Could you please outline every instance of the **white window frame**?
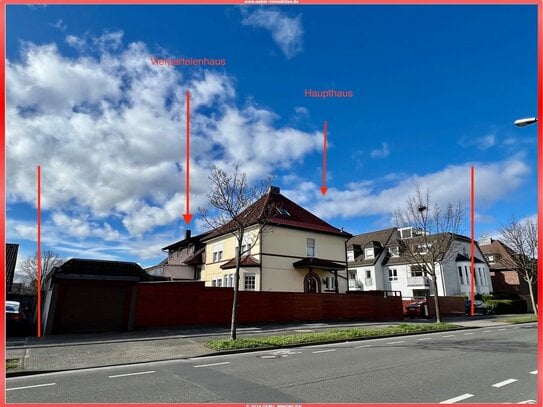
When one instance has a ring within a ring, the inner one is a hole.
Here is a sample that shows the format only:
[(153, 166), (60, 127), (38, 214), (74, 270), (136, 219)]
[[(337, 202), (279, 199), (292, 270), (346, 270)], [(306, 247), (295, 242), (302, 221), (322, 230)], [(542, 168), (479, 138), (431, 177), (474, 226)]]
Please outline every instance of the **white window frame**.
[(398, 281), (398, 276), (397, 269), (389, 269), (388, 272), (388, 281), (391, 282)]
[[(244, 290), (247, 291), (256, 291), (256, 274), (252, 273), (245, 273), (244, 276)], [(248, 281), (248, 279), (252, 279), (252, 282)], [(252, 288), (250, 287), (252, 284)]]
[(335, 283), (335, 277), (333, 276), (327, 276), (325, 279), (325, 287), (326, 291), (335, 291), (336, 288)]
[(364, 258), (367, 259), (374, 259), (375, 257), (375, 249), (372, 247), (368, 248), (365, 248), (364, 251)]
[(223, 256), (223, 243), (213, 244), (213, 263), (219, 262), (222, 260)]
[(316, 257), (316, 239), (314, 238), (307, 238), (306, 241), (306, 251), (307, 257)]

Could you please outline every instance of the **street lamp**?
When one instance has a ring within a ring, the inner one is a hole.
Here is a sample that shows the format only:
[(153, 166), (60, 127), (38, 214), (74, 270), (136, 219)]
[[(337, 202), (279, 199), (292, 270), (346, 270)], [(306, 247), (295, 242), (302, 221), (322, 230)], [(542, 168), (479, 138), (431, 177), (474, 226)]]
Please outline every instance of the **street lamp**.
[(530, 125), (537, 122), (537, 118), (533, 117), (528, 117), (530, 118), (524, 118), (516, 120), (515, 120), (514, 124), (518, 127), (522, 127)]

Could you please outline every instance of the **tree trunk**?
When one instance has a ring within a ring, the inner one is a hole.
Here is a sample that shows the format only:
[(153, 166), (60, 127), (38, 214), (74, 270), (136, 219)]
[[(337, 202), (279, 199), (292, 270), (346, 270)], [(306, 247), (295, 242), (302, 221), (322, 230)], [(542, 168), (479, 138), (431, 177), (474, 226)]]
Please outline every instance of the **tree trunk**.
[(240, 269), (241, 255), (243, 236), (243, 230), (238, 239), (238, 246), (236, 252), (236, 268), (234, 280), (234, 288), (232, 308), (231, 319), (231, 326), (230, 339), (235, 340), (237, 336), (237, 319), (238, 297), (239, 286), (240, 274)]
[(439, 299), (437, 281), (437, 277), (435, 271), (432, 277), (432, 284), (434, 292), (433, 296), (434, 298), (434, 302), (436, 318), (436, 322), (439, 323), (441, 322), (441, 318), (439, 304)]
[(538, 314), (537, 307), (534, 296), (533, 289), (532, 280), (528, 281), (527, 280), (528, 284), (530, 297), (533, 311), (533, 312), (536, 316)]

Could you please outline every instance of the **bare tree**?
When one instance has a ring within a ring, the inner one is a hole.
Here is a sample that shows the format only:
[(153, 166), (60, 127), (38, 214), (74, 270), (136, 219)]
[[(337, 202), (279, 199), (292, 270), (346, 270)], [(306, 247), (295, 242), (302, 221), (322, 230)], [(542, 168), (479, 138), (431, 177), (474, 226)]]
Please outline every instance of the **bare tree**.
[(430, 277), (436, 317), (436, 322), (441, 322), (438, 294), (437, 280), (436, 276), (439, 263), (444, 260), (447, 253), (451, 253), (450, 248), (453, 243), (458, 232), (464, 215), (463, 209), (460, 203), (454, 205), (450, 204), (444, 209), (436, 203), (432, 204), (429, 189), (423, 194), (417, 185), (415, 193), (407, 199), (404, 209), (397, 209), (394, 214), (397, 227), (412, 227), (415, 233), (412, 237), (400, 241), (402, 254), (411, 264), (415, 264)]
[[(23, 283), (35, 292), (37, 285), (37, 253), (32, 256), (25, 257), (18, 270), (18, 273), (21, 277)], [(50, 250), (46, 250), (41, 253), (41, 275), (42, 289), (43, 287), (43, 283), (47, 276), (52, 272), (53, 268), (59, 266), (64, 263), (64, 259), (60, 257), (57, 253)]]
[(264, 195), (271, 185), (271, 177), (257, 186), (250, 186), (245, 173), (241, 172), (239, 164), (235, 164), (230, 174), (214, 165), (210, 177), (211, 185), (208, 197), (210, 206), (215, 209), (215, 213), (211, 213), (206, 209), (199, 208), (200, 213), (203, 219), (213, 230), (210, 235), (220, 236), (226, 234), (230, 234), (235, 237), (237, 244), (235, 259), (234, 294), (232, 306), (231, 327), (231, 339), (236, 340), (239, 281), (240, 277), (240, 270), (244, 255), (248, 254), (258, 241), (273, 213), (273, 206), (264, 199)]
[(528, 286), (533, 311), (537, 316), (537, 306), (535, 299), (533, 288), (537, 281), (537, 263), (538, 235), (537, 224), (534, 219), (528, 218), (521, 222), (518, 221), (513, 217), (509, 224), (502, 227), (500, 232), (503, 237), (504, 243), (514, 252), (510, 253), (511, 259), (504, 258), (500, 259), (502, 262), (508, 262), (507, 266), (516, 270), (519, 274), (526, 282)]

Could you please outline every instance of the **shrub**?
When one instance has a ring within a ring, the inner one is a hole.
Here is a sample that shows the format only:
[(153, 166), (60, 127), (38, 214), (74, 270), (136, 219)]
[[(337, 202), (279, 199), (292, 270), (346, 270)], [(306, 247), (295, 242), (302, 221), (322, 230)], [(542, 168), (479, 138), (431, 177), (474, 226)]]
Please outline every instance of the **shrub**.
[(506, 314), (527, 313), (527, 304), (525, 300), (519, 299), (493, 299), (485, 301), (492, 310), (495, 314)]

